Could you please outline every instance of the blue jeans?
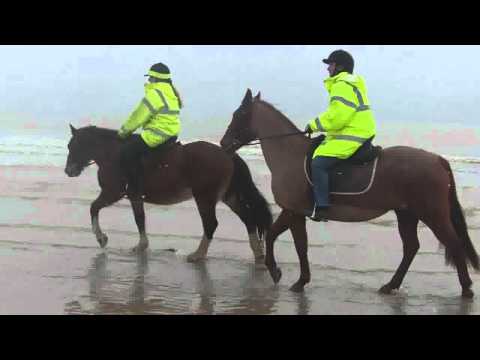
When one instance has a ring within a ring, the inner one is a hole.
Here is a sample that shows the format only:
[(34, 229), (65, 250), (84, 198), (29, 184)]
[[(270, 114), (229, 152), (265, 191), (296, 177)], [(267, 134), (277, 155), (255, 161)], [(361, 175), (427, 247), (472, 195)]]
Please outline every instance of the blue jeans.
[(329, 177), (328, 173), (330, 169), (342, 161), (343, 160), (336, 158), (332, 157), (316, 156), (312, 161), (312, 175), (315, 204), (318, 207), (330, 207), (329, 194)]

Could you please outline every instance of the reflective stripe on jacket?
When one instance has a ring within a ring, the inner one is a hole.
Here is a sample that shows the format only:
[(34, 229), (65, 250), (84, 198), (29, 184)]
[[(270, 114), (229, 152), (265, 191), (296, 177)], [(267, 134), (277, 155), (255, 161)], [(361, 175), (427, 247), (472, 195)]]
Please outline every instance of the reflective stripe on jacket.
[(346, 159), (353, 155), (363, 142), (372, 137), (376, 134), (375, 120), (373, 115), (367, 95), (367, 91), (363, 77), (343, 72), (333, 77), (329, 78), (324, 81), (327, 90), (330, 96), (330, 102), (327, 110), (309, 123), (311, 129), (315, 132), (326, 132), (326, 139), (315, 151), (313, 157), (320, 156), (336, 157), (342, 159)]
[(119, 132), (120, 136), (127, 136), (139, 128), (143, 128), (141, 136), (148, 146), (155, 147), (163, 143), (173, 136), (178, 136), (181, 129), (179, 116), (180, 112), (179, 101), (170, 84), (165, 82), (160, 82), (156, 83), (150, 83), (145, 85), (145, 96), (132, 113), (129, 118), (122, 126)]

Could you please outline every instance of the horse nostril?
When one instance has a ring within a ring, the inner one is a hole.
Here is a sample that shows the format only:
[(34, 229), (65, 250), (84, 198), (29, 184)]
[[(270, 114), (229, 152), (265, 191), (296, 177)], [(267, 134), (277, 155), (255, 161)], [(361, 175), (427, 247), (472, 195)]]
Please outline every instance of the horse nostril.
[(73, 164), (68, 164), (65, 169), (65, 173), (70, 177), (78, 176), (79, 174), (78, 168)]

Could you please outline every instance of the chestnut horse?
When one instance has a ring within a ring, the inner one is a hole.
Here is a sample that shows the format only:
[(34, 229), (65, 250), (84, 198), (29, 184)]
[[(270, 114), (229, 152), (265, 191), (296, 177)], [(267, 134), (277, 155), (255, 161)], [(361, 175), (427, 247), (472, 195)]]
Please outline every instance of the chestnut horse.
[[(332, 205), (327, 218), (335, 221), (352, 222), (366, 221), (379, 217), (391, 210), (396, 212), (400, 234), (403, 244), (403, 258), (392, 279), (379, 290), (387, 294), (399, 288), (419, 248), (417, 226), (420, 220), (427, 225), (445, 248), (446, 263), (453, 265), (457, 270), (463, 297), (473, 297), (472, 284), (467, 267), (467, 260), (477, 271), (479, 267), (478, 256), (468, 234), (465, 218), (457, 197), (453, 173), (447, 160), (436, 154), (412, 147), (396, 146), (383, 149), (377, 159), (375, 177), (368, 191), (354, 195), (331, 194)], [(300, 263), (301, 274), (299, 280), (291, 287), (292, 291), (303, 291), (304, 287), (310, 280), (310, 273), (307, 250), (306, 213), (311, 214), (313, 207), (312, 189), (304, 173), (304, 160), (312, 140), (308, 139), (290, 120), (271, 105), (261, 99), (259, 93), (254, 99), (249, 89), (240, 107), (234, 112), (232, 120), (220, 144), (225, 150), (234, 151), (254, 140), (260, 140), (265, 160), (271, 172), (272, 191), (276, 202), (283, 210), (268, 232), (266, 238), (266, 265), (275, 283), (280, 280), (281, 274), (274, 257), (274, 242), (280, 234), (287, 230), (291, 230)]]
[[(133, 251), (144, 251), (148, 246), (148, 240), (145, 228), (144, 202), (162, 205), (174, 204), (194, 198), (202, 220), (204, 235), (197, 250), (187, 257), (187, 261), (196, 261), (205, 258), (211, 241), (218, 224), (215, 211), (218, 201), (223, 201), (242, 221), (246, 225), (252, 250), (256, 261), (264, 259), (262, 236), (272, 222), (272, 216), (268, 204), (253, 182), (248, 166), (239, 156), (232, 157), (218, 146), (207, 142), (199, 141), (186, 144), (174, 143), (161, 148), (142, 159), (145, 170), (144, 182), (145, 196), (141, 201), (131, 201), (135, 219), (140, 235), (140, 241)], [(71, 177), (78, 177), (84, 168), (94, 162), (98, 165), (98, 180), (101, 190), (99, 197), (92, 203), (90, 211), (93, 232), (102, 248), (106, 246), (108, 239), (100, 228), (98, 216), (101, 209), (117, 202), (125, 196), (126, 178), (121, 174), (119, 158), (121, 146), (124, 141), (119, 138), (116, 131), (92, 126), (76, 129), (70, 125), (72, 137), (68, 145), (69, 152), (65, 170), (66, 174)]]

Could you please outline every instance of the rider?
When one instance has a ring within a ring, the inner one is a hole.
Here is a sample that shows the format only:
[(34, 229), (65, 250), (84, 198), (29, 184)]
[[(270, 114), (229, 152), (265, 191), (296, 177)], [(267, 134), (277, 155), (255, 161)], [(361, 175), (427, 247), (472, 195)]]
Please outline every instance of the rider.
[(125, 139), (140, 127), (144, 127), (140, 136), (128, 139), (121, 148), (120, 157), (120, 163), (121, 169), (126, 177), (128, 186), (127, 191), (129, 198), (137, 200), (144, 196), (143, 181), (143, 167), (141, 161), (143, 155), (157, 148), (169, 140), (177, 137), (181, 129), (179, 116), (182, 105), (182, 101), (178, 92), (172, 82), (169, 68), (165, 64), (157, 63), (150, 68), (147, 75), (148, 79), (145, 84), (145, 96), (118, 132), (119, 137)]
[(349, 53), (343, 50), (335, 50), (323, 62), (328, 65), (329, 78), (323, 81), (330, 96), (328, 109), (310, 122), (304, 130), (309, 133), (318, 132), (326, 132), (326, 139), (318, 146), (313, 155), (312, 166), (313, 185), (315, 204), (311, 219), (315, 221), (321, 221), (326, 219), (328, 210), (330, 206), (329, 195), (329, 180), (328, 171), (342, 160), (351, 157), (363, 143), (375, 136), (376, 132), (375, 120), (371, 110), (364, 78), (353, 74), (354, 64), (354, 59)]

